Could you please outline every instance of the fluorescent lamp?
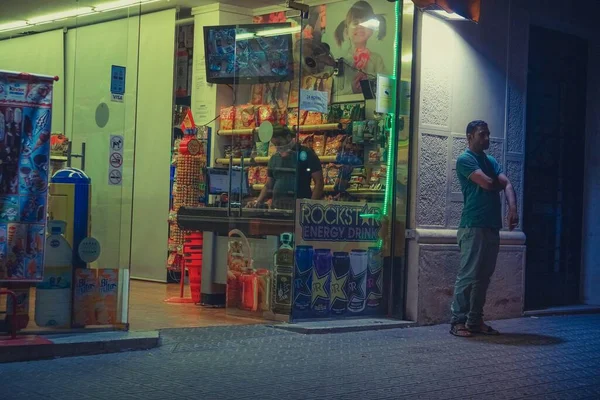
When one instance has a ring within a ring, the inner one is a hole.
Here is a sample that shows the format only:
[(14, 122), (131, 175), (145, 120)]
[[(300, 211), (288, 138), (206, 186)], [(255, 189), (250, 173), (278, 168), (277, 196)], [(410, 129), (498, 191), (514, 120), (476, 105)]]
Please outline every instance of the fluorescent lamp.
[(0, 24), (0, 32), (5, 32), (7, 31), (16, 30), (21, 28), (27, 26), (27, 22), (25, 21), (16, 21), (12, 22), (3, 24)]
[(373, 18), (359, 24), (361, 26), (372, 30), (376, 30), (379, 29), (380, 23), (379, 19)]
[(95, 12), (104, 12), (117, 10), (134, 6), (143, 5), (160, 1), (162, 0), (117, 0), (119, 1), (114, 1), (106, 3), (101, 4), (93, 7)]
[(256, 36), (260, 36), (264, 37), (281, 35), (285, 34), (298, 33), (300, 32), (300, 26), (295, 26), (293, 27), (281, 28), (269, 29), (263, 30), (256, 32)]
[(444, 10), (428, 10), (427, 12), (435, 16), (439, 17), (443, 19), (456, 21), (460, 20), (461, 21), (467, 21), (467, 19), (455, 13), (449, 13)]
[(62, 12), (50, 14), (34, 18), (27, 20), (28, 25), (36, 25), (58, 21), (74, 17), (77, 17), (91, 14), (95, 11), (90, 7), (81, 7), (79, 8), (70, 10)]
[(247, 40), (252, 39), (256, 37), (255, 33), (239, 33), (241, 34), (236, 34), (235, 39), (238, 40)]
[(294, 33), (300, 33), (300, 26), (296, 26), (294, 27), (266, 29), (255, 32), (236, 33), (236, 40), (247, 40), (252, 39), (256, 37), (266, 37), (275, 36)]

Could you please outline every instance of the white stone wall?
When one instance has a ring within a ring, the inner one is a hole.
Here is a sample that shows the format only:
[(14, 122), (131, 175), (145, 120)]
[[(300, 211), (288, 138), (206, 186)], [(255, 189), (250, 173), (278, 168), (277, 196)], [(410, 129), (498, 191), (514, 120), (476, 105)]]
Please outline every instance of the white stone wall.
[[(529, 32), (531, 23), (588, 38), (591, 44), (588, 95), (586, 191), (583, 264), (582, 297), (587, 304), (600, 304), (600, 293), (592, 289), (600, 286), (600, 246), (595, 245), (600, 235), (600, 208), (593, 208), (594, 200), (600, 198), (600, 78), (593, 72), (600, 69), (600, 32), (592, 12), (584, 12), (560, 0), (485, 0), (482, 4), (482, 17), (479, 25), (466, 22), (446, 22), (424, 14), (420, 26), (417, 92), (415, 97), (418, 107), (415, 125), (413, 193), (411, 205), (412, 215), (409, 251), (406, 317), (422, 324), (442, 323), (449, 320), (449, 308), (459, 259), (455, 236), (462, 209), (462, 196), (455, 172), (456, 157), (466, 148), (465, 127), (473, 119), (484, 119), (489, 123), (492, 134), (490, 153), (501, 163), (517, 192), (519, 213), (522, 209)], [(520, 232), (513, 233), (503, 232), (497, 270), (489, 291), (486, 318), (507, 318), (520, 316), (523, 310), (525, 254), (525, 236)], [(600, 3), (592, 0), (589, 7), (600, 9)]]

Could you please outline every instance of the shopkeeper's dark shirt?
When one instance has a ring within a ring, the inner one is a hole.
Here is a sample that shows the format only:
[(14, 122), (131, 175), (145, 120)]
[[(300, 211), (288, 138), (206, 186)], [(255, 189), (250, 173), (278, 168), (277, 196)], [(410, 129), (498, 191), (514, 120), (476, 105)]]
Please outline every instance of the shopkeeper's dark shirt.
[[(292, 150), (283, 158), (278, 152), (270, 158), (268, 165), (268, 176), (274, 179), (273, 194), (273, 208), (289, 209), (294, 207), (294, 202), (295, 198), (312, 198), (311, 182), (313, 173), (318, 172), (322, 170), (321, 164), (319, 158), (313, 150), (304, 146), (300, 146), (298, 151)], [(296, 181), (296, 171), (299, 175)]]

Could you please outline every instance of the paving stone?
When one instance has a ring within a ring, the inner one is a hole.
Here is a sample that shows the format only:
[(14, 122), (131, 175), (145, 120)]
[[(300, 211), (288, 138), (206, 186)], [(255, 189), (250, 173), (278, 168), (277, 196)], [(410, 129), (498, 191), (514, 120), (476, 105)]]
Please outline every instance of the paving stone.
[(142, 352), (112, 354), (0, 365), (0, 399), (119, 399), (130, 400), (179, 399), (343, 399), (347, 400), (390, 399), (526, 399), (539, 400), (600, 399), (600, 315), (578, 315), (500, 321), (492, 324), (505, 334), (499, 337), (482, 337), (466, 340), (449, 336), (447, 325), (443, 326), (319, 335), (304, 335), (262, 326), (245, 326), (167, 330), (161, 332), (162, 347)]

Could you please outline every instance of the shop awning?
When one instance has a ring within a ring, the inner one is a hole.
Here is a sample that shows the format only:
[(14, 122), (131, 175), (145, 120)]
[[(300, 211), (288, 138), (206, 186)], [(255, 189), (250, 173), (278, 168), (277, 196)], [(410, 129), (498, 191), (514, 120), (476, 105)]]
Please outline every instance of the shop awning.
[(481, 0), (412, 0), (416, 7), (426, 10), (431, 9), (441, 9), (449, 13), (455, 13), (467, 19), (475, 22), (479, 22), (481, 6)]

